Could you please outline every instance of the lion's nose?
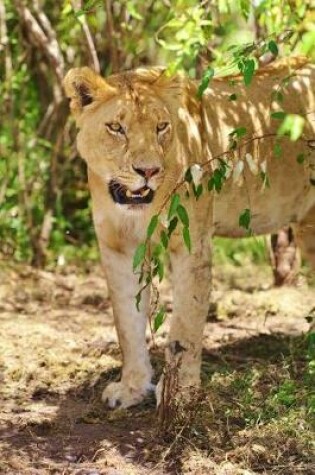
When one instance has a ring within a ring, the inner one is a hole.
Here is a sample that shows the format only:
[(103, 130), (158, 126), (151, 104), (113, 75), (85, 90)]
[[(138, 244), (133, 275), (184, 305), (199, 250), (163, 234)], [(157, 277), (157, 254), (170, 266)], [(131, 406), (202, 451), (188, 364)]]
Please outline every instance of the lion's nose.
[(140, 175), (148, 179), (155, 175), (159, 173), (160, 169), (159, 167), (145, 168), (146, 167), (141, 168), (135, 167), (133, 166), (134, 171), (136, 172)]

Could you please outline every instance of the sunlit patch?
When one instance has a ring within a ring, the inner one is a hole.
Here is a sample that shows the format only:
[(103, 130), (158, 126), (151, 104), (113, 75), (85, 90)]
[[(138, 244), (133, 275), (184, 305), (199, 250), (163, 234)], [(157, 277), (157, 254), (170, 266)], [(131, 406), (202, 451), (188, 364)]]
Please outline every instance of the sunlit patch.
[(131, 190), (124, 185), (116, 181), (112, 180), (109, 185), (109, 190), (112, 197), (113, 201), (119, 204), (128, 205), (137, 205), (148, 204), (152, 202), (154, 195), (154, 191), (147, 186), (141, 188), (134, 191)]

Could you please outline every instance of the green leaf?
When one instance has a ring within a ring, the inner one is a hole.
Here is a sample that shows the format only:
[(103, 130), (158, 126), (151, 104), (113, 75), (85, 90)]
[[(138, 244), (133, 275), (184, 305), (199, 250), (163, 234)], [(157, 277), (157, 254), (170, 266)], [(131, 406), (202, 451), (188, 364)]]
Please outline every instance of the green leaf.
[(165, 307), (161, 307), (156, 315), (154, 319), (154, 330), (155, 332), (160, 328), (163, 323), (165, 319), (165, 316), (166, 312)]
[(177, 208), (177, 213), (181, 221), (184, 226), (189, 226), (189, 217), (186, 209), (180, 203)]
[(170, 222), (168, 228), (168, 237), (170, 237), (176, 228), (178, 223), (178, 218), (175, 216)]
[(276, 90), (274, 90), (273, 92), (272, 90), (271, 96), (272, 100), (278, 102), (278, 103), (282, 103), (284, 99), (283, 95), (280, 91)]
[(231, 101), (236, 101), (237, 99), (237, 95), (238, 94), (234, 93), (230, 95), (228, 100)]
[(179, 194), (175, 193), (172, 197), (169, 209), (168, 215), (168, 219), (172, 218), (176, 213), (177, 212), (177, 208), (180, 202), (180, 198)]
[(73, 13), (77, 17), (87, 14), (94, 8), (100, 6), (97, 4), (101, 3), (97, 0), (88, 0), (87, 2), (86, 0), (84, 7)]
[(166, 250), (168, 246), (169, 240), (167, 233), (164, 231), (166, 230), (162, 230), (160, 234), (160, 239), (163, 246), (165, 250)]
[(220, 158), (218, 159), (220, 163), (219, 171), (220, 170), (223, 177), (225, 178), (225, 176), (227, 171), (230, 167), (224, 159)]
[(197, 201), (199, 199), (203, 192), (203, 186), (204, 185), (200, 184), (196, 187), (197, 186), (193, 185), (193, 189), (194, 195)]
[(273, 149), (275, 157), (277, 158), (281, 157), (282, 153), (282, 148), (281, 146), (277, 141), (274, 146), (274, 149)]
[(78, 18), (83, 15), (85, 15), (86, 11), (84, 9), (81, 9), (77, 10), (75, 13), (74, 11), (74, 15), (77, 19)]
[(152, 252), (152, 256), (156, 257), (160, 256), (163, 252), (163, 248), (162, 244), (159, 243), (155, 245), (153, 250)]
[(206, 71), (204, 73), (200, 84), (198, 88), (197, 95), (198, 98), (201, 99), (203, 94), (207, 88), (210, 82), (214, 75), (214, 70), (212, 67), (208, 67)]
[(142, 291), (140, 290), (135, 297), (136, 301), (136, 307), (138, 311), (140, 311), (140, 307), (141, 297)]
[(280, 126), (278, 130), (278, 135), (282, 136), (286, 135), (290, 137), (291, 141), (297, 141), (301, 136), (303, 132), (305, 121), (304, 117), (301, 116), (297, 114), (287, 114), (283, 122)]
[(246, 135), (247, 131), (248, 130), (244, 127), (239, 127), (234, 129), (228, 134), (232, 137), (235, 136), (238, 138), (241, 138)]
[(251, 213), (250, 209), (247, 208), (243, 210), (239, 217), (239, 226), (244, 228), (244, 229), (248, 230), (250, 229), (251, 217)]
[(275, 41), (274, 40), (270, 40), (272, 41), (269, 41), (268, 46), (269, 51), (275, 56), (278, 56), (279, 50), (278, 52), (278, 47)]
[(300, 153), (299, 155), (298, 153), (296, 160), (297, 158), (297, 162), (300, 164), (303, 164), (305, 160), (305, 155), (304, 153)]
[(246, 86), (249, 86), (252, 80), (255, 70), (255, 61), (252, 59), (248, 59), (244, 61), (244, 67), (242, 72), (243, 74), (244, 82)]
[(163, 279), (164, 275), (164, 264), (162, 260), (158, 257), (157, 256), (153, 258), (154, 263), (153, 276), (159, 275), (159, 279), (160, 283)]
[(221, 169), (216, 169), (213, 174), (214, 186), (215, 190), (218, 192), (220, 192), (222, 188), (223, 184), (224, 176)]
[(185, 175), (184, 177), (186, 182), (191, 183), (192, 179), (191, 169), (190, 167), (186, 170)]
[(222, 167), (219, 168), (214, 170), (213, 174), (209, 181), (208, 182), (208, 190), (210, 191), (214, 189), (218, 194), (221, 190), (225, 179), (225, 169)]
[(186, 225), (183, 229), (182, 233), (184, 241), (185, 244), (189, 252), (191, 252), (191, 241), (189, 229)]
[(213, 177), (211, 177), (208, 182), (208, 191), (212, 191), (215, 187), (215, 185)]
[(159, 259), (157, 266), (157, 270), (159, 278), (159, 282), (162, 282), (164, 275), (164, 263), (160, 260)]
[(251, 8), (251, 1), (249, 0), (240, 0), (240, 4), (241, 12), (247, 22), (249, 15)]
[(287, 115), (286, 112), (282, 111), (277, 111), (272, 113), (271, 114), (271, 118), (281, 120), (283, 120), (286, 116)]
[(135, 2), (131, 1), (127, 1), (127, 10), (130, 16), (131, 16), (137, 20), (143, 20), (143, 16), (136, 10)]
[(137, 247), (133, 257), (133, 271), (135, 271), (143, 262), (145, 257), (146, 251), (146, 243), (141, 243)]
[(151, 220), (147, 229), (147, 238), (150, 238), (153, 234), (158, 224), (158, 220), (159, 216), (157, 215), (153, 215), (155, 216), (152, 216)]

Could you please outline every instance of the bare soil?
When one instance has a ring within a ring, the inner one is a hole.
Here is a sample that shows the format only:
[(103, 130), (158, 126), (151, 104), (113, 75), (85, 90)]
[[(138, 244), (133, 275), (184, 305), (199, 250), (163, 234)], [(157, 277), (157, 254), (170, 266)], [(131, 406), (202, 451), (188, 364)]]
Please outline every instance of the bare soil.
[[(303, 284), (296, 288), (273, 289), (270, 269), (249, 266), (244, 268), (228, 267), (217, 269), (214, 281), (214, 305), (210, 308), (204, 339), (203, 387), (189, 406), (181, 409), (166, 433), (159, 431), (153, 396), (137, 407), (127, 410), (108, 411), (100, 401), (101, 392), (108, 381), (119, 378), (120, 356), (106, 285), (101, 270), (97, 267), (84, 272), (70, 266), (57, 272), (39, 271), (23, 266), (6, 265), (0, 266), (0, 474), (150, 475), (171, 474), (222, 475), (248, 475), (257, 473), (294, 475), (315, 473), (311, 450), (312, 434), (310, 426), (305, 378), (307, 367), (304, 333), (309, 329), (305, 319), (315, 305), (314, 289)], [(157, 379), (163, 364), (163, 347), (168, 325), (167, 321), (153, 340), (148, 331), (148, 338)], [(173, 301), (166, 281), (162, 293), (170, 314)]]

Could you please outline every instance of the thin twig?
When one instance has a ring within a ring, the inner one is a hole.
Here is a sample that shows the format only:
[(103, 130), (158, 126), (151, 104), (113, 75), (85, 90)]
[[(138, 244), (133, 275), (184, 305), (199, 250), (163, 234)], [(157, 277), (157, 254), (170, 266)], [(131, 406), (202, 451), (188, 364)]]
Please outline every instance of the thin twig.
[(115, 30), (113, 17), (112, 13), (112, 9), (111, 0), (105, 0), (106, 20), (106, 35), (109, 47), (111, 67), (113, 72), (117, 72), (119, 69), (119, 56), (117, 46), (115, 40)]
[[(64, 75), (64, 59), (58, 42), (48, 19), (44, 12), (40, 11), (41, 22), (45, 24), (45, 31), (36, 18), (21, 0), (14, 0), (15, 5), (19, 14), (21, 20), (25, 25), (30, 38), (35, 46), (39, 49), (43, 51), (44, 54), (48, 59), (56, 76), (57, 77), (60, 95), (62, 98), (62, 82)], [(49, 36), (46, 32), (49, 27)]]
[[(94, 69), (98, 73), (100, 73), (100, 64), (95, 46), (92, 35), (87, 22), (85, 13), (81, 13), (83, 14), (77, 17), (82, 27), (83, 32), (85, 36), (91, 61)], [(81, 0), (70, 0), (74, 11), (77, 13), (82, 10), (82, 4)]]
[(0, 3), (0, 52), (3, 48), (5, 56), (5, 80), (9, 82), (12, 75), (13, 67), (12, 58), (10, 49), (9, 44), (9, 40), (6, 22), (6, 13), (5, 4), (3, 0), (1, 0)]
[[(184, 176), (175, 186), (169, 193), (162, 203), (157, 213), (159, 216), (164, 209), (166, 205), (173, 195), (180, 187), (184, 185), (186, 180)], [(209, 159), (203, 163), (198, 165), (203, 169), (207, 168), (211, 163), (235, 152), (235, 150), (229, 149)], [(277, 136), (276, 132), (263, 135), (253, 137), (243, 142), (237, 147), (238, 151), (243, 147), (253, 142), (258, 141), (263, 139)]]

